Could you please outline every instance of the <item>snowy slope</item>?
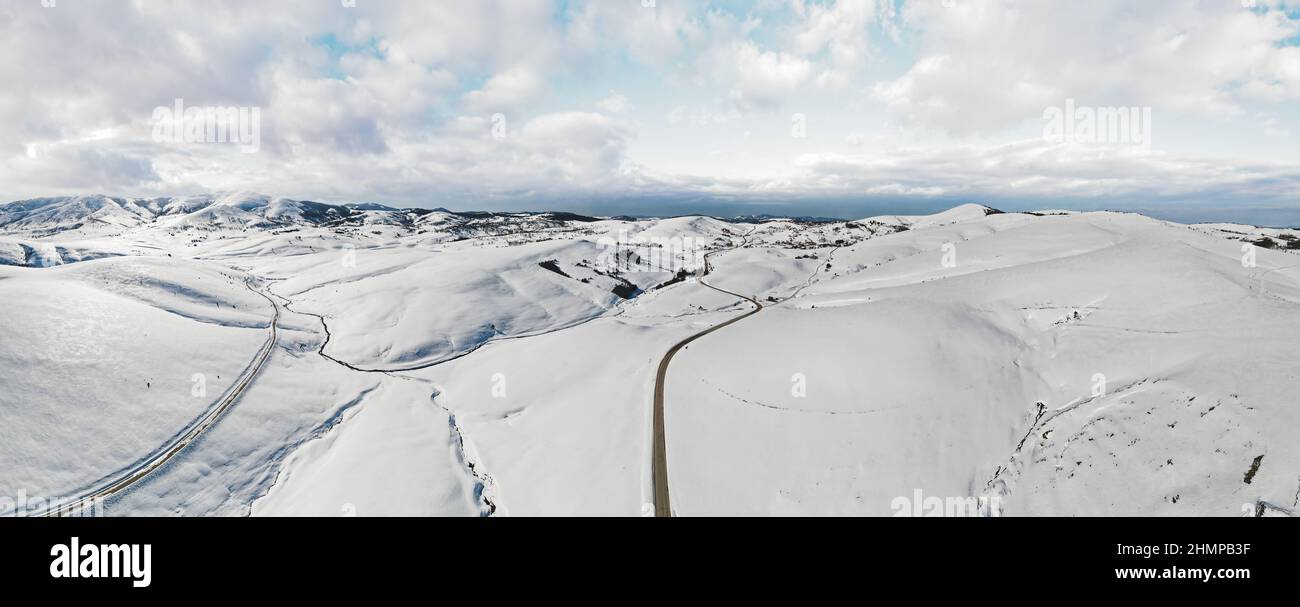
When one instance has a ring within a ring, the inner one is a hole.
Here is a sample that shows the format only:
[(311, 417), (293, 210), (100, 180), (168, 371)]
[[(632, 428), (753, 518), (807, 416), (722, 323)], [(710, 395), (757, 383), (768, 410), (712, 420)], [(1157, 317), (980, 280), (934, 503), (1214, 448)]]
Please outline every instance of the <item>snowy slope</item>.
[[(0, 332), (0, 430), (0, 494), (12, 496), (23, 490), (30, 496), (75, 496), (90, 486), (146, 458), (182, 428), (203, 414), (247, 365), (266, 338), (272, 308), (264, 299), (258, 308), (243, 285), (214, 267), (193, 264), (164, 271), (121, 257), (47, 270), (0, 268), (0, 300), (5, 302), (6, 319)], [(189, 292), (170, 290), (161, 275), (182, 273), (197, 286)]]
[[(506, 214), (394, 209), (374, 204), (330, 205), (245, 192), (150, 200), (78, 197), (0, 204), (0, 293), (9, 321), (0, 326), (0, 494), (75, 496), (137, 467), (204, 416), (268, 343), (271, 318), (279, 317), (270, 354), (231, 407), (173, 460), (110, 499), (110, 514), (261, 515), (640, 515), (654, 510), (652, 398), (659, 361), (675, 343), (747, 312), (753, 305), (712, 287), (756, 298), (766, 308), (681, 350), (668, 370), (665, 410), (672, 507), (677, 514), (893, 514), (900, 496), (998, 498), (1004, 514), (1279, 514), (1295, 510), (1300, 461), (1295, 439), (1300, 276), (1295, 231), (1223, 224), (1186, 226), (1115, 213), (1000, 213), (972, 204), (932, 216), (875, 217), (853, 222), (731, 221), (703, 217), (627, 220), (556, 214)], [(191, 396), (195, 373), (207, 377), (206, 397)]]
[[(652, 499), (647, 428), (657, 358), (672, 342), (729, 317), (734, 301), (700, 285), (680, 284), (663, 293), (674, 301), (666, 308), (649, 299), (630, 304), (624, 316), (600, 319), (568, 330), (525, 339), (499, 341), (445, 365), (409, 374), (408, 386), (424, 387), (426, 396), (368, 410), (338, 428), (334, 434), (307, 447), (287, 465), (284, 479), (253, 509), (256, 514), (298, 514), (313, 504), (346, 502), (366, 505), (363, 512), (391, 514), (400, 512), (449, 513), (405, 498), (416, 488), (430, 488), (419, 466), (434, 459), (424, 450), (444, 449), (449, 429), (455, 452), (473, 464), (497, 515), (601, 515), (640, 516)], [(413, 433), (435, 430), (441, 434), (421, 443), (406, 438)], [(668, 317), (681, 306), (701, 308), (685, 316)]]
[[(1133, 215), (1091, 214), (1017, 221), (995, 215), (971, 225), (940, 223), (867, 243), (845, 255), (879, 265), (816, 283), (799, 299), (777, 306), (689, 348), (671, 385), (669, 418), (675, 506), (680, 514), (891, 514), (899, 496), (999, 497), (1005, 514), (1239, 514), (1260, 500), (1293, 508), (1300, 454), (1293, 437), (1300, 415), (1290, 395), (1300, 378), (1291, 362), (1300, 356), (1300, 317), (1293, 312), (1300, 299), (1300, 257), (1260, 251), (1258, 268), (1242, 268), (1238, 243)], [(957, 265), (944, 268), (942, 243), (956, 243)], [(1243, 479), (1259, 454), (1265, 461), (1248, 485)], [(1103, 375), (1105, 393), (1092, 394)]]

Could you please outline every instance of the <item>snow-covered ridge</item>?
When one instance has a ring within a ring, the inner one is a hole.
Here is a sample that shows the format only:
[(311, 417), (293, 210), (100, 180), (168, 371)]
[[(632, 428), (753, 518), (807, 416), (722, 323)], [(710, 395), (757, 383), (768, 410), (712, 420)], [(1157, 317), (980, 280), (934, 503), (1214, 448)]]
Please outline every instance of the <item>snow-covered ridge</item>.
[(901, 224), (913, 228), (920, 228), (972, 221), (1003, 212), (984, 205), (972, 203), (967, 203), (933, 215), (906, 216), (900, 215), (877, 216), (862, 220), (863, 223)]
[[(155, 232), (170, 233), (276, 231), (315, 228), (370, 231), (393, 235), (434, 234), (454, 239), (549, 231), (593, 223), (599, 219), (566, 212), (455, 212), (440, 208), (397, 208), (370, 202), (335, 204), (285, 198), (245, 192), (145, 199), (96, 195), (41, 198), (0, 204), (0, 234), (29, 239), (56, 239), (60, 241), (111, 238)], [(13, 264), (24, 255), (11, 243), (6, 254), (0, 248), (0, 263)]]
[[(369, 240), (417, 237), (419, 242), (430, 243), (518, 235), (518, 243), (556, 235), (603, 232), (608, 227), (610, 236), (649, 240), (664, 238), (693, 238), (707, 240), (730, 237), (743, 232), (737, 225), (762, 225), (758, 239), (771, 242), (796, 234), (804, 234), (803, 226), (821, 226), (808, 232), (823, 233), (831, 226), (854, 226), (853, 222), (835, 222), (766, 217), (724, 219), (704, 216), (688, 216), (663, 219), (599, 218), (564, 212), (512, 212), (452, 211), (442, 208), (398, 208), (371, 202), (335, 204), (285, 198), (249, 192), (238, 192), (149, 199), (91, 195), (41, 198), (0, 204), (0, 265), (43, 267), (113, 256), (146, 253), (123, 245), (125, 241), (169, 242), (174, 238), (189, 238), (191, 244), (253, 233), (283, 234), (318, 228)], [(924, 218), (888, 219), (872, 220), (870, 233), (905, 229)], [(935, 220), (952, 221), (982, 216), (985, 208), (971, 204), (971, 209)], [(821, 240), (803, 238), (803, 246), (814, 246)]]
[[(372, 202), (334, 204), (269, 196), (250, 192), (237, 192), (148, 199), (92, 195), (40, 198), (0, 204), (0, 233), (49, 236), (67, 232), (120, 234), (133, 229), (150, 227), (175, 230), (254, 229), (279, 229), (307, 226), (328, 227), (377, 225), (402, 227), (408, 230), (450, 230), (472, 227), (490, 231), (491, 226), (512, 224), (524, 229), (538, 229), (569, 223), (590, 223), (602, 219), (564, 212), (455, 212), (440, 208), (396, 208)], [(656, 232), (716, 234), (731, 223), (790, 223), (790, 218), (761, 216), (728, 220), (701, 215), (663, 219), (653, 228)], [(864, 219), (862, 223), (917, 227), (969, 221), (1000, 212), (979, 204), (968, 204), (932, 216), (886, 216)], [(843, 223), (847, 222), (821, 221), (817, 223)]]
[(171, 198), (139, 199), (99, 196), (77, 196), (33, 199), (0, 205), (0, 229), (10, 233), (19, 232), (47, 235), (70, 231), (115, 232), (155, 224), (172, 227), (273, 227), (300, 224), (320, 225), (346, 219), (355, 215), (384, 212), (355, 207), (285, 199), (250, 193), (233, 193)]

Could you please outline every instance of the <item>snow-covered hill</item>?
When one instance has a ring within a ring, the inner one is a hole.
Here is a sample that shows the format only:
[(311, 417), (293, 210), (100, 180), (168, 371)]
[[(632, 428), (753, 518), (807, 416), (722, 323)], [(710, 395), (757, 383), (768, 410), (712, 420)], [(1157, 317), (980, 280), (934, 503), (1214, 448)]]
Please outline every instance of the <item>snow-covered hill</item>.
[(155, 219), (162, 210), (161, 201), (136, 200), (101, 196), (78, 196), (74, 197), (48, 198), (15, 202), (0, 206), (0, 228), (8, 232), (21, 231), (52, 233), (90, 227), (105, 230), (119, 230), (123, 228), (138, 227)]
[[(146, 200), (94, 196), (40, 199), (0, 205), (0, 291), (7, 319), (0, 327), (0, 495), (76, 497), (147, 468), (109, 502), (109, 514), (615, 514), (653, 513), (653, 395), (659, 362), (675, 343), (748, 312), (758, 300), (764, 309), (683, 349), (668, 367), (664, 406), (672, 507), (677, 514), (894, 514), (899, 498), (997, 499), (1004, 514), (1284, 514), (1300, 508), (1300, 451), (1297, 446), (1300, 340), (1300, 231), (1229, 225), (1186, 226), (1118, 213), (1005, 213), (969, 204), (932, 216), (890, 216), (843, 222), (707, 218), (603, 219), (560, 213), (474, 213), (315, 202), (232, 193)], [(164, 467), (148, 465), (233, 393), (233, 404)]]
[[(693, 347), (683, 356), (667, 400), (681, 404), (669, 420), (675, 506), (682, 514), (891, 514), (898, 496), (970, 497), (999, 500), (1002, 513), (1012, 515), (1237, 515), (1269, 505), (1294, 510), (1300, 489), (1300, 407), (1295, 402), (1300, 354), (1300, 256), (1258, 249), (1255, 267), (1242, 266), (1242, 242), (1134, 215), (1094, 213), (1063, 217), (996, 216), (938, 223), (840, 250), (830, 271), (795, 300), (786, 301)], [(731, 283), (739, 293), (767, 293), (767, 282)], [(762, 476), (735, 472), (761, 468)], [(717, 262), (722, 269), (739, 251)], [(955, 255), (945, 265), (946, 244)]]

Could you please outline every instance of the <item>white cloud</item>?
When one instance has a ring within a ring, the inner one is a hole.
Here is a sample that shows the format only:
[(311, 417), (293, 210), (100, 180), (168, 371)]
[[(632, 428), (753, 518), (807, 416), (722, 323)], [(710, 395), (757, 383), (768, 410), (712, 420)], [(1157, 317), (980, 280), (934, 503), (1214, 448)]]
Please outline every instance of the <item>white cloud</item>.
[(949, 8), (938, 2), (914, 2), (904, 5), (902, 22), (921, 37), (921, 57), (903, 76), (874, 85), (874, 96), (906, 121), (959, 134), (995, 132), (1037, 116), (1044, 107), (1072, 97), (1090, 105), (1152, 106), (1159, 111), (1182, 112), (1221, 117), (1239, 113), (1244, 97), (1269, 98), (1275, 101), (1300, 99), (1300, 50), (1283, 42), (1300, 32), (1300, 23), (1278, 10), (1245, 10), (1237, 3), (1154, 1), (1031, 2), (1018, 0), (990, 0), (978, 2), (958, 1)]
[(1051, 144), (1034, 139), (1003, 144), (905, 148), (874, 154), (807, 153), (794, 157), (790, 173), (766, 179), (735, 181), (714, 193), (732, 195), (771, 195), (834, 198), (880, 196), (951, 197), (991, 201), (1011, 199), (1052, 201), (1163, 200), (1211, 199), (1228, 195), (1275, 201), (1300, 197), (1300, 167), (1278, 163), (1238, 161), (1145, 152), (1136, 148), (1114, 148)]
[(778, 107), (796, 91), (810, 82), (814, 73), (814, 66), (812, 62), (789, 53), (760, 50), (754, 43), (747, 41), (736, 45), (733, 50), (735, 83), (730, 93), (731, 99), (740, 110), (761, 109), (773, 109)]
[(481, 89), (467, 93), (464, 98), (465, 104), (471, 111), (482, 112), (524, 112), (528, 105), (539, 97), (544, 89), (544, 83), (539, 73), (527, 66), (517, 66), (498, 73), (486, 82)]
[[(700, 15), (697, 6), (690, 2), (659, 2), (653, 7), (642, 6), (640, 2), (612, 2), (600, 0), (574, 4), (564, 40), (567, 55), (596, 60), (609, 60), (622, 55), (637, 63), (664, 73), (670, 72), (682, 62), (720, 39), (733, 37), (736, 24), (724, 16), (715, 13)], [(609, 49), (619, 49), (620, 53), (610, 53)]]
[[(528, 65), (539, 71), (555, 63), (562, 50), (563, 33), (554, 23), (555, 5), (547, 0), (517, 0), (501, 1), (421, 0), (417, 2), (377, 2), (364, 0), (358, 3), (356, 17), (367, 20), (370, 33), (379, 35), (421, 64), (442, 66), (456, 71), (502, 72), (513, 66)], [(322, 10), (347, 13), (328, 6)]]
[(603, 111), (610, 113), (619, 114), (625, 113), (631, 109), (631, 104), (627, 97), (623, 95), (612, 92), (609, 96), (598, 102), (597, 107)]
[(870, 51), (868, 28), (876, 23), (877, 13), (892, 14), (892, 0), (843, 0), (832, 4), (825, 5), (808, 2), (794, 2), (795, 10), (803, 19), (795, 28), (792, 43), (793, 51), (803, 56), (826, 55), (830, 65), (839, 70), (849, 70), (858, 68), (865, 64)]

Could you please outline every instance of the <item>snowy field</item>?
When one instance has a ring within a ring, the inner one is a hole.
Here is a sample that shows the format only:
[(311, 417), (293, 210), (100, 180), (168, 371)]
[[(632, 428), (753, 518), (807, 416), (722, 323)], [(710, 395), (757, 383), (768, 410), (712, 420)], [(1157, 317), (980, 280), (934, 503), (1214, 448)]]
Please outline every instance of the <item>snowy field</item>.
[(667, 366), (663, 403), (668, 486), (675, 515), (889, 515), (920, 510), (917, 499), (970, 500), (1004, 515), (1289, 515), (1300, 509), (1300, 231), (1225, 224), (1182, 225), (1121, 213), (1000, 213), (974, 204), (926, 217), (889, 216), (842, 222), (779, 220), (737, 222), (701, 217), (633, 220), (557, 214), (490, 214), (315, 203), (237, 193), (174, 199), (50, 198), (0, 206), (0, 496), (83, 498), (106, 490), (109, 515), (433, 516), (644, 515), (655, 512), (655, 392), (657, 368), (674, 345), (762, 306), (757, 313), (690, 343)]

